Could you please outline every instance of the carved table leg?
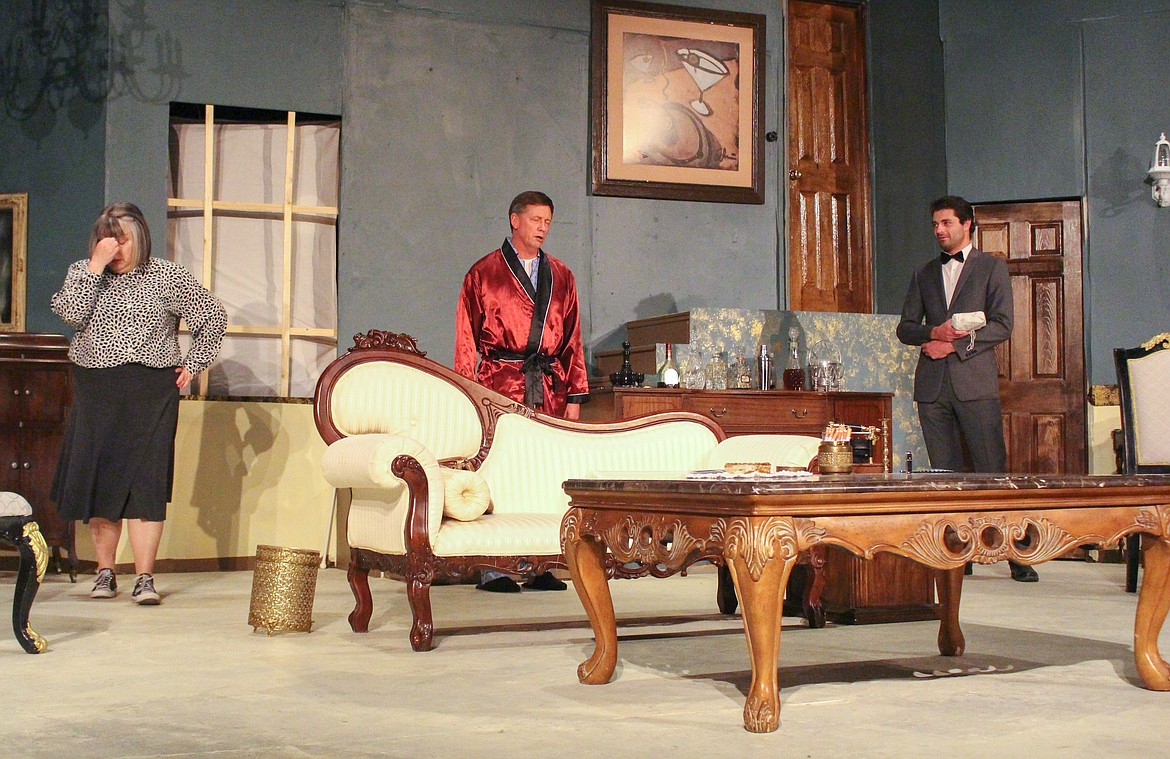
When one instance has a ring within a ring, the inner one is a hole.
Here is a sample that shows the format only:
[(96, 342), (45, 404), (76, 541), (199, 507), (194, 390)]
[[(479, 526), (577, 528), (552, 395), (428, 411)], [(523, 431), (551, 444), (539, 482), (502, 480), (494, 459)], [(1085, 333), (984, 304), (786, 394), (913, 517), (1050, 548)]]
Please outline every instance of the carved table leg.
[(1142, 534), (1142, 552), (1144, 564), (1135, 621), (1134, 644), (1135, 664), (1144, 686), (1152, 690), (1165, 691), (1170, 690), (1170, 667), (1158, 651), (1158, 638), (1170, 606), (1170, 539)]
[(3, 531), (5, 542), (13, 543), (19, 554), (19, 564), (16, 578), (12, 617), (13, 629), (18, 642), (27, 653), (36, 654), (44, 652), (47, 647), (46, 640), (30, 628), (29, 621), (30, 611), (48, 562), (48, 548), (36, 522), (23, 518), (6, 518)]
[(938, 646), (940, 653), (945, 656), (961, 656), (965, 649), (965, 640), (959, 624), (959, 609), (964, 571), (964, 566), (955, 568), (937, 570), (935, 574), (936, 588), (939, 600), (940, 627), (938, 635)]
[(591, 624), (595, 639), (595, 651), (590, 657), (579, 665), (577, 672), (579, 681), (585, 684), (604, 684), (609, 682), (616, 668), (617, 656), (616, 622), (612, 600), (604, 567), (606, 548), (600, 541), (589, 537), (581, 537), (575, 533), (565, 538), (565, 555), (573, 586), (578, 594)]
[(356, 602), (355, 607), (347, 618), (353, 632), (362, 633), (368, 632), (368, 627), (372, 612), (372, 599), (370, 591), (368, 577), (369, 569), (361, 565), (356, 557), (352, 557), (347, 573), (347, 577)]
[(797, 559), (796, 550), (784, 550), (777, 536), (763, 527), (754, 526), (749, 529), (752, 534), (743, 541), (730, 539), (725, 549), (725, 556), (740, 600), (752, 670), (752, 681), (744, 709), (744, 725), (746, 730), (759, 733), (776, 731), (779, 724), (779, 690), (777, 682), (777, 659), (780, 645), (782, 596), (790, 573)]

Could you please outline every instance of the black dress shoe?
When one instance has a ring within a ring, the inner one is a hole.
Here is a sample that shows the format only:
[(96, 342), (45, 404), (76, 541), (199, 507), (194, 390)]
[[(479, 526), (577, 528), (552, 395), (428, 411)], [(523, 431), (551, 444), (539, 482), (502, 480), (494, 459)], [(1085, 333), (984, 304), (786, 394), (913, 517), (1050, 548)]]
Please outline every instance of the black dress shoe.
[(491, 580), (485, 583), (482, 582), (476, 585), (476, 589), (490, 592), (501, 593), (517, 593), (521, 592), (520, 586), (510, 577), (505, 575)]
[(567, 584), (557, 578), (550, 572), (546, 572), (524, 583), (523, 587), (527, 589), (543, 591), (562, 591), (567, 589)]
[(1030, 566), (1009, 562), (1009, 565), (1012, 579), (1018, 582), (1031, 583), (1040, 581), (1037, 572)]

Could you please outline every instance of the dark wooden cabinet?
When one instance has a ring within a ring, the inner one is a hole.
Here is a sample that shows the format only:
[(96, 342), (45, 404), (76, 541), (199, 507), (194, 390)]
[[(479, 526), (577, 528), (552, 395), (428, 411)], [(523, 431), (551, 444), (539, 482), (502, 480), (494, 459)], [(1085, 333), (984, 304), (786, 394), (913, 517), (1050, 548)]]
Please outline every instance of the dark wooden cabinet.
[[(801, 434), (819, 436), (829, 421), (870, 426), (880, 429), (888, 428), (892, 413), (892, 394), (875, 392), (832, 392), (736, 390), (691, 390), (671, 388), (613, 388), (615, 419), (624, 419), (661, 411), (681, 410), (699, 413), (714, 419), (730, 435), (755, 434)], [(891, 461), (891, 451), (886, 440), (880, 437), (875, 443), (873, 460), (878, 463)]]
[(76, 564), (73, 522), (61, 520), (50, 498), (51, 487), (71, 400), (71, 364), (67, 356), (68, 342), (63, 335), (16, 333), (0, 335), (0, 489), (18, 492), (32, 505), (34, 517), (52, 553), (55, 568), (60, 571), (62, 550), (68, 556), (68, 572), (74, 577)]

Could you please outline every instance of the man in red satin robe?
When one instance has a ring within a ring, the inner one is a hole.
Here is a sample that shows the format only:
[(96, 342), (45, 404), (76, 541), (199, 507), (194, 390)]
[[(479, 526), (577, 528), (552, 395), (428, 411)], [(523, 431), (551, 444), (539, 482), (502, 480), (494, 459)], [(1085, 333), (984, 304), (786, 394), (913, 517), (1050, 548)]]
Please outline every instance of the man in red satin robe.
[(579, 307), (574, 275), (564, 263), (540, 250), (553, 220), (553, 203), (545, 193), (529, 191), (516, 196), (508, 210), (512, 235), (496, 250), (476, 262), (466, 274), (457, 307), (454, 370), (545, 414), (572, 419), (579, 418), (580, 403), (588, 401), (588, 383), (579, 328)]
[[(509, 208), (510, 235), (499, 248), (476, 262), (466, 274), (457, 306), (454, 369), (461, 374), (545, 414), (578, 420), (581, 403), (588, 401), (588, 384), (579, 326), (579, 306), (574, 276), (567, 266), (541, 249), (552, 222), (554, 204), (544, 192), (528, 191), (515, 196)], [(521, 587), (511, 576), (495, 570), (482, 571), (477, 589), (507, 593), (519, 592)], [(565, 590), (566, 584), (548, 571), (538, 577), (530, 577), (523, 587), (535, 590)]]

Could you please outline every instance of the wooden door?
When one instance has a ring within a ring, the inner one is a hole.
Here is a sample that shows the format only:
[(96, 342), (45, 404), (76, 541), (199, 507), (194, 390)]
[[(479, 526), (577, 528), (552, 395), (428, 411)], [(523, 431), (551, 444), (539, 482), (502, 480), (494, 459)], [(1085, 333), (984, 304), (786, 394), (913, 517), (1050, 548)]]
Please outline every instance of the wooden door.
[(997, 348), (1009, 471), (1015, 473), (1083, 473), (1087, 471), (1082, 291), (1081, 207), (1079, 201), (1049, 201), (1043, 202), (977, 205), (975, 243), (978, 248), (1008, 261), (1016, 315), (1012, 338)]
[(788, 4), (789, 75), (788, 80), (790, 196), (788, 266), (789, 308), (796, 310), (873, 313), (870, 219), (869, 162), (864, 11), (863, 6), (792, 0)]

